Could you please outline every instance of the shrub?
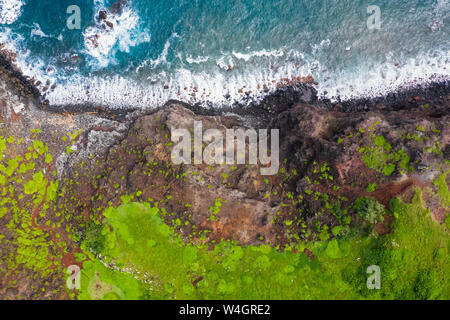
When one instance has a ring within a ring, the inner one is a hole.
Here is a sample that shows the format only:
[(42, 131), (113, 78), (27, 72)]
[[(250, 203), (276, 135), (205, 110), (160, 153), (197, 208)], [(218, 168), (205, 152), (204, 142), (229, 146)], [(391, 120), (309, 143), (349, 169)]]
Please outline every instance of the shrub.
[(88, 248), (90, 248), (96, 253), (102, 252), (101, 251), (105, 248), (103, 247), (105, 238), (102, 234), (102, 226), (92, 222), (87, 225), (86, 229), (86, 233), (85, 244), (86, 242)]
[(383, 205), (371, 198), (364, 197), (356, 200), (355, 204), (355, 208), (360, 216), (363, 220), (373, 224), (381, 222), (384, 220), (385, 209)]

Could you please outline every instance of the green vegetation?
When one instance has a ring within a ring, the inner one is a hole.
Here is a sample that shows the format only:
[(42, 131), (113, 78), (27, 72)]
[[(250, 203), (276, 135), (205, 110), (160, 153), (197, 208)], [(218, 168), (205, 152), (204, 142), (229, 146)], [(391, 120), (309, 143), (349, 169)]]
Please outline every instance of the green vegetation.
[(373, 141), (373, 145), (362, 147), (359, 150), (362, 155), (362, 158), (367, 167), (378, 171), (382, 173), (386, 176), (390, 176), (397, 170), (404, 173), (413, 171), (413, 168), (410, 164), (410, 157), (402, 150), (393, 150), (392, 145), (386, 140), (384, 136), (378, 136), (374, 137), (372, 133), (370, 136)]
[[(58, 181), (56, 172), (53, 168), (54, 160), (49, 150), (49, 145), (38, 138), (42, 135), (41, 129), (31, 129), (29, 137), (20, 139), (0, 137), (0, 224), (5, 235), (0, 235), (0, 242), (5, 251), (0, 257), (0, 272), (5, 285), (11, 287), (19, 285), (31, 285), (27, 290), (28, 297), (39, 299), (46, 295), (49, 290), (55, 296), (59, 294), (64, 295), (68, 293), (64, 282), (50, 283), (65, 278), (65, 271), (62, 263), (63, 257), (69, 253), (70, 246), (78, 237), (72, 222), (79, 220), (81, 215), (73, 215), (73, 207), (67, 204), (75, 197), (68, 197), (65, 181)], [(69, 140), (73, 143), (72, 139), (75, 135), (69, 134)], [(19, 284), (13, 279), (20, 279), (24, 282)]]
[[(333, 282), (338, 288), (340, 279), (334, 279), (331, 273), (320, 277), (322, 263), (318, 261), (309, 261), (306, 255), (293, 253), (289, 247), (283, 253), (267, 246), (255, 247), (241, 247), (234, 243), (224, 241), (215, 245), (214, 250), (209, 250), (209, 244), (185, 244), (172, 228), (163, 223), (159, 214), (160, 210), (147, 204), (131, 203), (115, 209), (111, 208), (104, 213), (108, 221), (101, 233), (105, 237), (103, 254), (105, 263), (124, 269), (131, 270), (144, 283), (149, 283), (147, 292), (151, 299), (205, 299), (250, 298), (277, 299), (314, 298), (322, 293), (331, 298), (345, 297), (341, 291), (327, 293), (327, 286)], [(89, 262), (88, 269), (83, 268), (83, 276), (92, 279), (98, 273), (103, 281), (124, 291), (121, 282), (114, 282), (114, 277), (108, 276), (109, 282), (102, 277), (100, 268), (96, 269)], [(90, 291), (82, 288), (82, 297), (88, 296)], [(326, 243), (312, 250), (326, 250)], [(317, 279), (324, 279), (318, 286), (313, 286)], [(336, 248), (331, 255), (338, 256), (340, 251)]]
[(369, 184), (366, 190), (371, 193), (375, 191), (376, 191), (377, 187), (377, 184), (375, 183), (371, 183), (373, 184)]
[(362, 219), (372, 224), (378, 223), (383, 221), (385, 213), (385, 208), (378, 202), (371, 198), (360, 198), (356, 200), (356, 201), (354, 206), (358, 213), (361, 218)]
[[(434, 221), (425, 206), (419, 190), (411, 204), (406, 204), (397, 199), (392, 200), (390, 212), (372, 198), (359, 198), (355, 203), (337, 193), (342, 186), (336, 184), (336, 172), (326, 163), (313, 162), (305, 180), (308, 188), (299, 194), (285, 191), (281, 184), (265, 191), (267, 197), (285, 196), (286, 201), (280, 204), (286, 210), (273, 216), (272, 223), (283, 227), (283, 246), (241, 246), (231, 241), (206, 241), (208, 231), (191, 225), (190, 204), (182, 204), (186, 211), (177, 215), (164, 209), (163, 205), (175, 201), (167, 185), (161, 187), (168, 190), (159, 202), (148, 198), (151, 203), (132, 201), (145, 201), (142, 189), (121, 197), (122, 205), (116, 208), (111, 203), (91, 209), (73, 192), (72, 187), (81, 183), (75, 179), (83, 173), (96, 186), (100, 176), (108, 178), (108, 183), (121, 193), (130, 174), (121, 163), (114, 163), (123, 170), (120, 183), (108, 176), (112, 168), (106, 168), (91, 177), (89, 169), (82, 171), (83, 163), (75, 165), (74, 179), (58, 181), (52, 156), (46, 143), (38, 139), (40, 130), (32, 130), (30, 140), (0, 137), (0, 223), (6, 232), (0, 235), (0, 249), (7, 248), (9, 253), (0, 256), (0, 274), (6, 279), (20, 279), (25, 274), (33, 292), (33, 298), (40, 298), (51, 287), (54, 295), (82, 299), (378, 299), (450, 299), (450, 277), (449, 244), (450, 216), (443, 226)], [(402, 150), (395, 151), (383, 136), (373, 136), (373, 145), (362, 147), (360, 151), (367, 165), (386, 175), (410, 171), (409, 158)], [(68, 292), (63, 279), (67, 278), (62, 261), (71, 254), (82, 264), (81, 290)], [(370, 226), (369, 231), (356, 225), (353, 215), (355, 210), (362, 220), (371, 224), (383, 221), (386, 214), (393, 215), (392, 233), (381, 237)], [(186, 174), (199, 175), (194, 172), (180, 172), (167, 165), (154, 162), (146, 164), (143, 175), (157, 174), (185, 180)], [(381, 266), (382, 290), (368, 290), (366, 268), (372, 265)], [(447, 172), (435, 180), (441, 204), (448, 209), (450, 205)], [(218, 221), (222, 209), (226, 207), (227, 201), (218, 197), (207, 212), (211, 221)], [(63, 139), (68, 143), (67, 156), (76, 151), (74, 144), (79, 132), (68, 133)], [(281, 168), (279, 178), (284, 182), (299, 174), (300, 170)], [(315, 205), (314, 218), (308, 220), (309, 208), (305, 203)], [(368, 183), (366, 190), (369, 194), (377, 190), (377, 183)], [(92, 203), (102, 198), (100, 193), (91, 199)], [(265, 178), (264, 184), (269, 186), (273, 182)], [(223, 172), (223, 183), (230, 177)], [(8, 286), (18, 286), (14, 280)], [(359, 187), (364, 190), (366, 183)]]
[[(40, 225), (37, 219), (45, 219), (48, 208), (54, 203), (57, 196), (58, 182), (54, 181), (52, 174), (42, 169), (43, 165), (51, 162), (51, 156), (48, 152), (48, 146), (36, 138), (39, 131), (31, 130), (33, 141), (27, 147), (22, 140), (16, 140), (12, 137), (6, 138), (0, 136), (0, 159), (4, 159), (0, 163), (0, 217), (12, 236), (2, 240), (3, 244), (15, 248), (14, 254), (0, 256), (0, 272), (6, 276), (19, 272), (21, 268), (25, 268), (36, 274), (44, 277), (55, 272), (62, 272), (59, 261), (66, 248), (66, 244), (58, 233), (49, 232), (49, 225)], [(24, 150), (24, 155), (11, 156), (10, 153), (19, 150)]]
[(396, 198), (392, 200), (391, 209), (396, 219), (393, 227), (395, 231), (386, 237), (379, 239), (374, 243), (378, 245), (365, 249), (365, 255), (368, 263), (379, 265), (383, 273), (384, 288), (380, 293), (380, 297), (392, 299), (450, 299), (450, 240), (448, 232), (445, 227), (432, 220), (430, 211), (423, 208), (422, 193), (418, 191), (411, 204), (405, 204)]
[[(429, 210), (424, 209), (419, 191), (411, 204), (405, 204), (396, 199), (392, 201), (391, 209), (396, 219), (393, 233), (383, 237), (339, 237), (332, 240), (300, 244), (293, 248), (289, 247), (279, 250), (265, 245), (258, 247), (251, 246), (243, 247), (228, 241), (217, 243), (212, 250), (209, 243), (184, 243), (174, 230), (163, 222), (158, 208), (145, 203), (129, 203), (118, 208), (110, 208), (105, 211), (106, 221), (100, 233), (103, 245), (97, 247), (104, 248), (101, 252), (103, 263), (114, 267), (108, 269), (94, 257), (84, 263), (80, 298), (123, 298), (134, 297), (154, 299), (370, 299), (450, 299), (449, 231), (431, 219)], [(379, 265), (382, 271), (382, 290), (369, 290), (366, 286), (366, 268), (371, 265)], [(109, 296), (104, 291), (100, 294), (92, 292), (92, 285), (85, 285), (102, 280), (101, 288), (114, 288)], [(311, 260), (302, 252), (307, 247), (316, 257)], [(118, 270), (131, 273), (136, 277), (120, 278), (127, 276)], [(363, 200), (370, 207), (374, 205), (371, 201)]]
[(133, 277), (133, 275), (127, 273), (116, 271), (103, 265), (99, 260), (93, 260), (84, 262), (81, 274), (81, 288), (85, 288), (85, 290), (81, 290), (78, 299), (83, 300), (132, 300), (147, 299), (148, 297), (146, 292), (145, 285)]
[(447, 177), (447, 176), (450, 172), (447, 172), (443, 174), (435, 181), (435, 185), (437, 185), (439, 189), (438, 193), (440, 197), (442, 205), (447, 208), (450, 208), (450, 192), (446, 181)]

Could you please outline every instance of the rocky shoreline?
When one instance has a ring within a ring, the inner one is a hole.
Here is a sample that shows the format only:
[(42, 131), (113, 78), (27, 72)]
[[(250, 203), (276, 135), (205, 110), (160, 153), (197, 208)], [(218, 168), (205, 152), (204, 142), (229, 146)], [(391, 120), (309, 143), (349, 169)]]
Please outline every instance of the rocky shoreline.
[(152, 113), (174, 102), (180, 103), (197, 114), (215, 116), (232, 113), (249, 119), (250, 123), (256, 126), (268, 124), (273, 115), (298, 103), (307, 103), (324, 109), (347, 113), (364, 112), (375, 109), (388, 111), (395, 110), (413, 108), (425, 103), (439, 103), (450, 91), (450, 81), (446, 79), (426, 84), (420, 84), (383, 95), (368, 98), (364, 97), (342, 101), (337, 97), (338, 102), (332, 102), (328, 97), (319, 97), (317, 91), (310, 82), (315, 80), (304, 82), (288, 82), (279, 86), (276, 91), (268, 95), (259, 102), (250, 102), (244, 105), (236, 103), (228, 107), (204, 106), (199, 103), (194, 105), (174, 100), (170, 100), (164, 105), (152, 110), (142, 110), (138, 107), (128, 106), (121, 108), (109, 108), (103, 105), (85, 104), (50, 105), (32, 80), (28, 77), (23, 75), (19, 69), (14, 65), (14, 58), (10, 53), (0, 50), (0, 66), (7, 77), (14, 80), (24, 93), (39, 101), (38, 106), (44, 110), (56, 113), (81, 113), (90, 112), (97, 113), (103, 117), (114, 119), (125, 119), (126, 115), (136, 113)]

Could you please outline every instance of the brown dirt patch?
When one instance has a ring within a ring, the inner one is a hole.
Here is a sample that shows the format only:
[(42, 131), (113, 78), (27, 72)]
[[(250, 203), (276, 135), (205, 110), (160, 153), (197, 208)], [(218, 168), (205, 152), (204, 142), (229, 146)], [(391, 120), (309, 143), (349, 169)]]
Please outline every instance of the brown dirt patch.
[(432, 216), (434, 220), (441, 224), (444, 224), (447, 218), (448, 214), (450, 214), (448, 211), (442, 208), (438, 208), (438, 209), (432, 211)]
[(392, 230), (393, 217), (389, 216), (385, 216), (384, 219), (384, 221), (375, 225), (375, 229), (378, 234), (382, 236), (385, 235), (389, 234)]
[(415, 186), (423, 188), (424, 187), (423, 183), (418, 182), (417, 180), (412, 179), (408, 179), (400, 182), (394, 182), (386, 184), (379, 186), (375, 192), (371, 194), (376, 200), (382, 204), (389, 210), (390, 205), (391, 198), (398, 197), (403, 195), (410, 196), (412, 191)]

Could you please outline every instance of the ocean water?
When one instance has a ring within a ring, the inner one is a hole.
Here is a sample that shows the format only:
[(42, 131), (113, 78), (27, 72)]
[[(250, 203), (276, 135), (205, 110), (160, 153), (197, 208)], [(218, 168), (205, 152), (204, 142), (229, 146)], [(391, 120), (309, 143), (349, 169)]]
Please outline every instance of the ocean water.
[[(110, 9), (115, 0), (0, 0), (0, 42), (18, 54), (17, 63), (24, 73), (40, 82), (38, 87), (52, 105), (87, 103), (116, 108), (132, 106), (146, 108), (160, 106), (170, 99), (218, 107), (236, 102), (244, 103), (257, 100), (275, 90), (279, 81), (312, 75), (318, 83), (317, 88), (320, 94), (333, 100), (378, 95), (400, 88), (450, 77), (450, 0), (225, 0), (128, 0), (120, 11)], [(72, 4), (80, 7), (81, 28), (72, 30), (67, 27), (67, 9)], [(367, 9), (374, 4), (380, 9), (379, 29), (369, 28), (376, 12)], [(98, 19), (100, 9), (106, 11), (108, 24)]]

